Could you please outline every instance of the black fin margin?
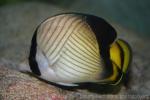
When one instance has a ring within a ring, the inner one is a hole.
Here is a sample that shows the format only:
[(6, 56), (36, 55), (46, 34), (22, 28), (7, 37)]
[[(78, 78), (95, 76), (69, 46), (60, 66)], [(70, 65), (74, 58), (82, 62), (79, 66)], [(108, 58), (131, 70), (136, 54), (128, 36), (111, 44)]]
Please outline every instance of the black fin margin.
[(86, 15), (85, 13), (87, 23), (90, 25), (93, 31), (97, 37), (98, 40), (99, 38), (101, 43), (102, 41), (104, 45), (110, 45), (112, 42), (113, 44), (113, 42), (116, 38), (117, 37), (117, 33), (113, 27), (107, 22), (103, 19), (99, 17), (92, 15), (87, 15), (89, 14)]
[[(130, 58), (127, 70), (124, 74), (123, 72), (123, 77), (122, 82), (126, 88), (129, 88), (131, 78), (132, 74), (131, 75), (132, 71), (131, 73), (131, 67), (133, 55), (133, 52), (131, 47), (128, 42), (127, 42), (124, 40), (119, 38), (118, 40), (122, 41), (122, 43), (123, 41), (125, 45), (126, 44), (128, 48), (130, 55), (130, 56), (129, 60)], [(121, 47), (118, 42), (117, 44)], [(122, 67), (121, 71), (123, 69)], [(122, 51), (123, 51), (123, 50), (122, 49)]]
[(116, 38), (117, 36), (117, 34), (114, 28), (107, 22), (103, 19), (102, 18), (91, 15), (86, 15), (86, 19), (87, 23), (88, 23), (95, 34), (98, 42), (101, 56), (104, 60), (104, 65), (105, 63), (104, 70), (101, 76), (103, 77), (101, 78), (105, 78), (109, 76), (113, 73), (112, 70), (113, 66), (112, 68), (112, 63), (110, 59), (110, 55), (109, 53), (110, 47), (110, 43), (111, 45)]
[(121, 72), (123, 70), (124, 58), (124, 52), (122, 48), (118, 42), (115, 43), (118, 45), (118, 46), (121, 52), (120, 51), (121, 61)]
[[(133, 53), (132, 49), (128, 42), (127, 42), (124, 40), (119, 38), (118, 40), (119, 40), (123, 42), (124, 42), (124, 43), (128, 48), (130, 55), (128, 66), (127, 72), (129, 68), (130, 68), (133, 57), (132, 53), (133, 55)], [(119, 43), (117, 41), (117, 44), (121, 47)], [(123, 48), (122, 51), (123, 53)], [(123, 58), (123, 60), (124, 60), (124, 59)], [(123, 66), (123, 65), (122, 64), (122, 66)]]
[(33, 35), (31, 43), (30, 52), (29, 56), (28, 60), (29, 58), (29, 63), (31, 71), (35, 74), (40, 76), (41, 74), (40, 70), (37, 63), (36, 59), (37, 45), (37, 39), (36, 41), (37, 33), (37, 28)]

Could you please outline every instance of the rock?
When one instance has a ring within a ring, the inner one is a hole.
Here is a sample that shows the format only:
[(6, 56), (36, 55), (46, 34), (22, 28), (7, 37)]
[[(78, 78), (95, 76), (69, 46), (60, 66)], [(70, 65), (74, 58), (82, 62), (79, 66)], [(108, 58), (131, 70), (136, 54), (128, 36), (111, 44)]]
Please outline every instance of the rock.
[(61, 95), (63, 94), (55, 87), (51, 85), (45, 84), (47, 83), (42, 82), (35, 78), (31, 76), (23, 74), (14, 70), (10, 69), (8, 69), (6, 65), (0, 65), (0, 94), (1, 100), (47, 100), (51, 99), (52, 100), (64, 100), (65, 95)]

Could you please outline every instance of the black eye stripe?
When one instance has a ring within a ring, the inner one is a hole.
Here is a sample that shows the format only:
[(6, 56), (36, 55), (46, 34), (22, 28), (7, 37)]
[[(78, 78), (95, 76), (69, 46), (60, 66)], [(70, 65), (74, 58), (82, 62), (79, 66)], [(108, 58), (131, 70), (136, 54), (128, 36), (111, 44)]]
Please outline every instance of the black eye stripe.
[(40, 76), (41, 74), (41, 73), (38, 66), (36, 59), (37, 45), (37, 40), (36, 42), (37, 34), (37, 28), (32, 38), (32, 40), (30, 50), (29, 58), (27, 59), (29, 59), (29, 63), (31, 71), (35, 74)]

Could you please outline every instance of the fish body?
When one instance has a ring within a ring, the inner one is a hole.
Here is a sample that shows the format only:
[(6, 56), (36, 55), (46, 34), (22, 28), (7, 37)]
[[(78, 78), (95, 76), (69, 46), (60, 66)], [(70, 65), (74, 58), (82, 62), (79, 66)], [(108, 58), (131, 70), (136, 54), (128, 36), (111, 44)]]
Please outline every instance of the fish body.
[(118, 84), (121, 80), (124, 74), (127, 70), (131, 60), (131, 51), (130, 47), (127, 42), (121, 39), (117, 39), (117, 34), (114, 28), (107, 22), (103, 19), (99, 17), (91, 15), (86, 14), (74, 13), (68, 13), (64, 14), (60, 14), (47, 19), (38, 26), (34, 34), (32, 39), (29, 57), (29, 66), (28, 71), (30, 71), (39, 77), (48, 81), (56, 83), (61, 85), (72, 86), (77, 86), (77, 82), (78, 83), (94, 82), (102, 84)]

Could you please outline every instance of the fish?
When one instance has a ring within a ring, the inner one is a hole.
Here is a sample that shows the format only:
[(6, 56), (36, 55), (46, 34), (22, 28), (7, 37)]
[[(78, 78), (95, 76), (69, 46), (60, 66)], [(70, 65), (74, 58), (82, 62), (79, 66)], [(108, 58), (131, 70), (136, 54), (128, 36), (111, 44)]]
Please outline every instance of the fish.
[(78, 83), (87, 83), (85, 82), (92, 83), (104, 84), (117, 85), (122, 81), (126, 74), (130, 65), (132, 58), (132, 53), (130, 45), (122, 39), (117, 38), (117, 32), (107, 21), (100, 17), (93, 15), (81, 13), (61, 13), (63, 14), (58, 14), (50, 17), (43, 21), (36, 29), (32, 37), (30, 51), (28, 59), (28, 65), (22, 65), (21, 70), (30, 72), (43, 79), (60, 85), (67, 86), (78, 86)]

